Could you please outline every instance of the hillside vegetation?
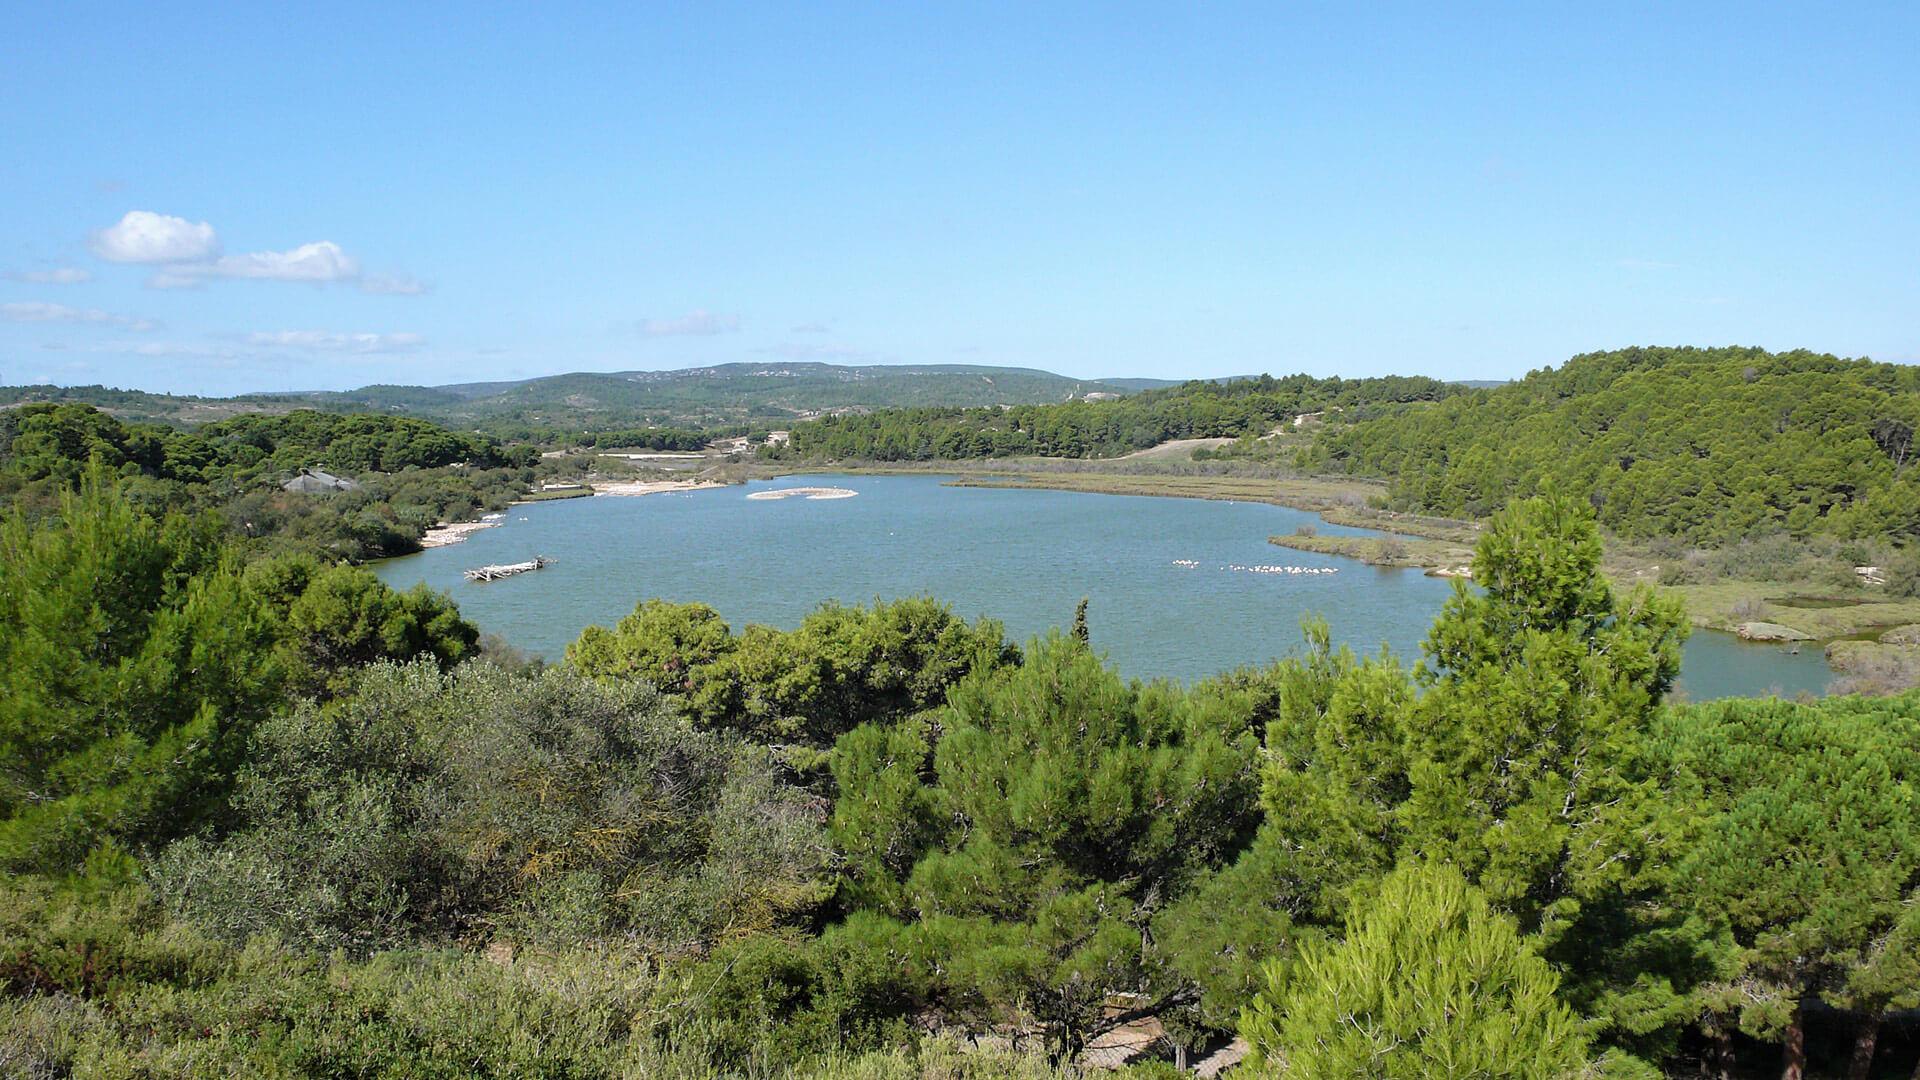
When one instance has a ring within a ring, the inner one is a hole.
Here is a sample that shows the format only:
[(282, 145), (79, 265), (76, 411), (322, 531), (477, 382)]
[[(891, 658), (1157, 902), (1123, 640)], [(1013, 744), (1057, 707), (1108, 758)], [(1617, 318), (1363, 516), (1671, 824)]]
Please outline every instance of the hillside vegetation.
[(1770, 533), (1906, 540), (1920, 535), (1920, 483), (1916, 483), (1914, 433), (1920, 425), (1920, 368), (1799, 351), (1775, 354), (1752, 348), (1636, 348), (1582, 355), (1509, 385), (1385, 410), (1326, 428), (1301, 464), (1387, 479), (1397, 507), (1458, 516), (1479, 516), (1552, 485), (1589, 499), (1603, 525), (1624, 538), (1678, 537), (1718, 545)]
[(130, 419), (190, 425), (252, 412), (278, 413), (300, 408), (409, 415), (526, 438), (616, 427), (784, 427), (808, 415), (829, 410), (927, 406), (983, 406), (1059, 402), (1091, 394), (1124, 394), (1129, 387), (1067, 377), (1033, 369), (961, 365), (847, 366), (812, 362), (740, 363), (682, 370), (563, 374), (524, 380), (434, 386), (373, 385), (350, 391), (255, 394), (224, 398), (156, 394), (99, 387), (0, 387), (0, 405), (18, 402), (70, 402), (96, 405)]
[[(148, 509), (219, 510), (228, 529), (268, 546), (300, 549), (329, 558), (363, 559), (417, 550), (420, 536), (435, 522), (463, 519), (482, 509), (501, 509), (560, 464), (544, 461), (532, 445), (512, 445), (409, 417), (328, 414), (309, 410), (235, 417), (190, 430), (125, 422), (85, 404), (41, 404), (0, 411), (0, 501), (36, 515), (51, 512), (94, 462), (118, 477), (129, 496)], [(321, 468), (357, 482), (355, 489), (312, 494), (283, 491), (282, 482), (307, 468)]]
[(934, 408), (896, 410), (828, 417), (794, 427), (788, 445), (768, 452), (775, 457), (855, 458), (884, 461), (950, 460), (1031, 455), (1071, 458), (1113, 457), (1175, 439), (1231, 437), (1262, 433), (1301, 414), (1333, 408), (1441, 400), (1460, 391), (1457, 387), (1425, 377), (1392, 377), (1351, 380), (1295, 375), (1282, 378), (1267, 376), (1223, 382), (1197, 380), (1120, 399), (986, 409)]

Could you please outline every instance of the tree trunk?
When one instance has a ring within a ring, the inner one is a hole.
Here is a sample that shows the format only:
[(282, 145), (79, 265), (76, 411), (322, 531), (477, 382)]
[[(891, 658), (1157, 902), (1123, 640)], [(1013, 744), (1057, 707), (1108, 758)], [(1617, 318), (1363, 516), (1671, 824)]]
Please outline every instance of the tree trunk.
[(1183, 1072), (1188, 1071), (1188, 1048), (1184, 1042), (1175, 1043), (1174, 1052), (1174, 1062), (1175, 1068)]
[(1728, 1027), (1716, 1025), (1711, 1035), (1713, 1046), (1713, 1071), (1717, 1080), (1732, 1080), (1737, 1063), (1737, 1053), (1732, 1032)]
[(1871, 1070), (1877, 1046), (1877, 1040), (1881, 1025), (1881, 1013), (1875, 1012), (1862, 1016), (1857, 1032), (1848, 1074), (1851, 1080), (1868, 1080)]
[(1800, 1005), (1796, 1005), (1785, 1033), (1782, 1080), (1804, 1080), (1806, 1063), (1804, 1011)]

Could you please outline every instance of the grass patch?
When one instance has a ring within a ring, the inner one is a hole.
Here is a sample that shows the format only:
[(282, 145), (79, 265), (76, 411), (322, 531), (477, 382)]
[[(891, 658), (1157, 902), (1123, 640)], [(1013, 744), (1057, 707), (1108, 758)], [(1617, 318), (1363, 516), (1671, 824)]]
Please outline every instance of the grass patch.
[(1786, 625), (1824, 641), (1857, 636), (1882, 628), (1920, 622), (1920, 599), (1893, 598), (1881, 591), (1864, 589), (1821, 598), (1829, 602), (1818, 606), (1798, 606), (1781, 602), (1780, 597), (1791, 594), (1791, 583), (1772, 581), (1723, 581), (1710, 584), (1663, 586), (1660, 591), (1682, 598), (1694, 625), (1730, 631), (1738, 623), (1751, 620), (1745, 614), (1777, 605), (1767, 620)]
[(1372, 489), (1366, 485), (1314, 479), (1277, 479), (1242, 477), (1137, 474), (1129, 475), (1069, 473), (971, 474), (949, 482), (951, 486), (997, 488), (1061, 490), (1106, 494), (1177, 497), (1267, 503), (1301, 509), (1319, 511), (1363, 501)]
[(1441, 540), (1400, 536), (1368, 537), (1297, 534), (1269, 536), (1269, 543), (1291, 549), (1352, 558), (1373, 566), (1437, 569), (1467, 566), (1472, 561), (1473, 553), (1471, 548)]

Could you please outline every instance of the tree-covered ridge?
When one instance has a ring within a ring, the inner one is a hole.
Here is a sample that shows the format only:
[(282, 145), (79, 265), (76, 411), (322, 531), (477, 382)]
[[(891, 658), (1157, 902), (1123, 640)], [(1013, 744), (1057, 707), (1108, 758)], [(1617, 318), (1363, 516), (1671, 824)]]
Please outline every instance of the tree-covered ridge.
[(1623, 537), (1673, 536), (1715, 545), (1773, 532), (1909, 539), (1920, 535), (1920, 485), (1913, 470), (1915, 429), (1920, 426), (1920, 368), (1797, 351), (1775, 354), (1752, 348), (1634, 348), (1582, 355), (1508, 385), (1400, 408), (1326, 429), (1305, 459), (1309, 466), (1389, 479), (1394, 501), (1405, 508), (1476, 517), (1552, 485), (1590, 498), (1602, 524)]
[(1226, 382), (1196, 381), (1116, 399), (982, 409), (924, 408), (833, 416), (794, 426), (788, 445), (769, 451), (775, 456), (921, 461), (1032, 455), (1071, 458), (1094, 458), (1120, 455), (1175, 439), (1237, 436), (1263, 432), (1300, 414), (1365, 404), (1437, 401), (1460, 392), (1458, 387), (1425, 377), (1390, 377), (1349, 380), (1296, 375), (1279, 378), (1263, 376)]

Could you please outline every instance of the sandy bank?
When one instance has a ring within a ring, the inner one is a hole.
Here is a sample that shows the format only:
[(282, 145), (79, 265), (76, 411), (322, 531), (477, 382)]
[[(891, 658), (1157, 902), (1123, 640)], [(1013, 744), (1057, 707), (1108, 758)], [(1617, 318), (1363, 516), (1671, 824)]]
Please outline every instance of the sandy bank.
[(660, 493), (693, 491), (720, 488), (728, 485), (715, 481), (682, 480), (678, 481), (618, 481), (595, 483), (593, 487), (595, 496), (639, 496)]
[(748, 494), (747, 498), (751, 500), (774, 500), (797, 497), (812, 500), (840, 499), (853, 497), (859, 493), (851, 489), (832, 487), (805, 486), (758, 491)]
[(427, 530), (421, 537), (420, 544), (422, 548), (434, 548), (451, 545), (465, 540), (474, 532), (497, 526), (502, 523), (503, 515), (491, 514), (479, 521), (450, 523), (437, 525)]

